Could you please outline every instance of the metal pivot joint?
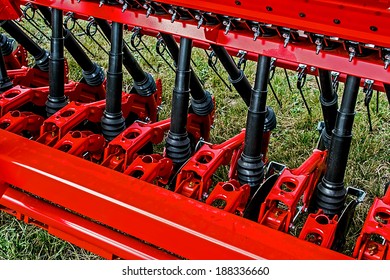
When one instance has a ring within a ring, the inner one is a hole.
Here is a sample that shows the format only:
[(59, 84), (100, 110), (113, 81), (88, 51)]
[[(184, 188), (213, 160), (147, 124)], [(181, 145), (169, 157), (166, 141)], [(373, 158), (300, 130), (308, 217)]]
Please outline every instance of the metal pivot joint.
[[(137, 93), (142, 96), (149, 96), (153, 94), (157, 89), (156, 84), (151, 74), (143, 71), (143, 70), (139, 64), (131, 53), (128, 47), (125, 44), (123, 47), (123, 64), (128, 72), (132, 77), (134, 81), (134, 87)], [(98, 24), (104, 34), (108, 38), (112, 37), (111, 33), (113, 33), (109, 24), (106, 20), (99, 19), (95, 19), (97, 24)]]
[[(214, 106), (210, 92), (204, 90), (198, 78), (190, 66), (188, 67), (191, 71), (190, 79), (191, 97), (191, 106), (194, 113), (200, 116), (205, 116), (209, 114), (214, 110)], [(172, 35), (164, 34), (166, 33), (161, 33), (161, 37), (162, 37), (168, 49), (171, 54), (174, 61), (178, 66), (179, 49)]]
[[(64, 45), (80, 67), (82, 68), (82, 74), (85, 81), (88, 85), (93, 86), (98, 86), (102, 84), (105, 80), (105, 74), (103, 68), (92, 62), (80, 45), (79, 45), (74, 36), (69, 30), (63, 28), (64, 40)], [(43, 6), (39, 6), (38, 8), (46, 20), (51, 24), (52, 24), (51, 16), (51, 12), (49, 8)]]
[(176, 168), (181, 166), (191, 157), (191, 145), (186, 128), (187, 122), (187, 114), (190, 92), (190, 79), (191, 75), (190, 64), (192, 44), (192, 40), (187, 38), (181, 38), (180, 45), (180, 50), (178, 55), (178, 59), (175, 82), (175, 87), (173, 91), (172, 101), (171, 124), (169, 132), (167, 137), (165, 146), (166, 148), (166, 156), (172, 160), (176, 167)]
[(331, 73), (329, 70), (319, 69), (319, 76), (321, 88), (320, 102), (321, 104), (324, 122), (324, 129), (321, 134), (321, 149), (329, 149), (332, 133), (335, 125), (338, 106), (338, 97), (336, 92), (334, 91)]
[(344, 92), (341, 105), (338, 111), (329, 149), (326, 172), (322, 180), (317, 187), (317, 208), (323, 210), (326, 215), (330, 216), (339, 215), (343, 208), (346, 195), (346, 190), (344, 187), (344, 178), (352, 137), (352, 128), (354, 120), (356, 101), (360, 83), (360, 78), (352, 76), (347, 76)]
[(256, 77), (254, 88), (253, 88), (248, 112), (246, 130), (246, 131), (250, 133), (246, 133), (245, 138), (244, 149), (239, 160), (238, 159), (237, 171), (238, 179), (241, 184), (249, 184), (251, 188), (251, 193), (253, 194), (264, 178), (264, 165), (261, 150), (264, 126), (266, 115), (266, 108), (267, 88), (269, 77), (270, 64), (271, 60), (269, 57), (259, 56), (258, 59)]
[(115, 22), (113, 22), (111, 36), (111, 50), (109, 54), (109, 65), (107, 73), (106, 107), (101, 120), (102, 132), (104, 136), (107, 140), (112, 140), (125, 129), (125, 121), (121, 110), (122, 88), (123, 74), (122, 70), (123, 54), (123, 24)]
[(57, 9), (53, 9), (52, 14), (52, 28), (51, 49), (49, 69), (49, 75), (50, 79), (49, 84), (49, 94), (48, 99), (46, 102), (46, 111), (48, 116), (52, 115), (60, 109), (69, 103), (68, 99), (64, 93), (64, 74), (64, 45), (63, 30), (62, 23), (63, 15), (62, 11)]
[(42, 71), (49, 72), (49, 52), (43, 49), (36, 43), (25, 33), (12, 21), (0, 21), (0, 26), (18, 42), (34, 57), (35, 61), (37, 67)]

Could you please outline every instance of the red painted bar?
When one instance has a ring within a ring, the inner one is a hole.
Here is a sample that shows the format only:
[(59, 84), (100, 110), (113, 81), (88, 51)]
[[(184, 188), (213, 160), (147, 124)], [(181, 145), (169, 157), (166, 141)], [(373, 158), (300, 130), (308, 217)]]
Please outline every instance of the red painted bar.
[[(212, 43), (232, 48), (282, 59), (287, 61), (296, 62), (338, 72), (386, 83), (390, 83), (390, 67), (385, 71), (383, 61), (377, 57), (370, 56), (366, 57), (356, 57), (350, 63), (346, 52), (340, 49), (329, 51), (322, 51), (316, 56), (315, 45), (303, 42), (295, 43), (291, 42), (284, 49), (282, 39), (277, 37), (266, 38), (260, 37), (254, 42), (252, 32), (231, 30), (226, 36), (223, 26), (203, 26), (198, 30), (196, 21), (182, 21), (178, 20), (171, 24), (171, 15), (159, 16), (152, 15), (147, 19), (144, 10), (127, 10), (123, 13), (120, 6), (104, 5), (104, 8), (99, 8), (99, 2), (78, 1), (44, 0), (35, 0), (35, 4), (46, 5), (86, 16), (92, 16), (109, 20), (115, 19), (115, 21), (151, 30), (162, 31), (174, 35), (182, 36), (208, 43)], [(370, 43), (386, 46), (390, 46), (390, 36), (382, 36), (360, 31), (353, 32), (349, 29), (340, 28), (339, 33), (351, 35), (350, 40), (357, 40), (370, 38)], [(214, 5), (206, 1), (193, 1), (192, 5), (188, 4), (189, 1), (180, 2), (180, 6), (187, 4), (194, 8), (207, 3), (209, 8), (218, 12), (225, 8), (231, 11), (232, 9), (240, 11), (237, 7), (227, 8), (227, 5)], [(386, 10), (376, 22), (385, 23), (386, 29), (390, 23), (389, 16), (390, 10)], [(302, 25), (300, 29), (309, 31), (315, 25), (310, 24), (306, 26)], [(321, 25), (324, 30), (332, 30), (328, 25)], [(179, 4), (179, 1), (170, 1), (171, 4)], [(284, 21), (285, 27), (290, 21)], [(221, 0), (216, 2), (225, 2)]]
[[(26, 191), (87, 217), (102, 223), (188, 259), (348, 259), (348, 257), (262, 226), (258, 224), (202, 203), (171, 192), (136, 179), (31, 141), (5, 131), (0, 131), (0, 180), (21, 188)], [(3, 190), (0, 194), (4, 195), (8, 190)]]

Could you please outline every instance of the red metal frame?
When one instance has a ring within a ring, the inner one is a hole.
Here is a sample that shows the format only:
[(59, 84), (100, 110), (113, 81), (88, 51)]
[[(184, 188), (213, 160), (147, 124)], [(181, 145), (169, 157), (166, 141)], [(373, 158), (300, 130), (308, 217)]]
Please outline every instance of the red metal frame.
[[(215, 0), (211, 1), (203, 0), (199, 1), (183, 0), (163, 0), (158, 2), (166, 3), (176, 6), (189, 8), (197, 10), (204, 10), (207, 6), (207, 12), (226, 15), (233, 17), (263, 22), (305, 31), (348, 39), (354, 41), (374, 44), (385, 47), (390, 47), (390, 31), (388, 27), (390, 19), (390, 1), (372, 0), (349, 0), (345, 1), (325, 0), (316, 0), (312, 1), (300, 0), (291, 1), (269, 0), (259, 2), (255, 0), (243, 1), (237, 1)], [(371, 31), (370, 26), (376, 26), (378, 31)], [(334, 19), (340, 20), (340, 24), (335, 24)]]
[[(281, 233), (240, 217), (139, 180), (64, 153), (5, 131), (0, 130), (0, 176), (3, 182), (0, 186), (0, 205), (4, 205), (19, 218), (42, 226), (54, 234), (83, 246), (106, 257), (112, 256), (107, 251), (116, 253), (114, 257), (129, 258), (168, 258), (163, 251), (156, 252), (155, 247), (145, 246), (134, 240), (129, 235), (164, 249), (184, 258), (197, 259), (348, 259), (349, 257)], [(64, 208), (58, 207), (27, 195), (31, 193)], [(117, 232), (112, 232), (109, 228), (116, 229), (128, 235), (118, 236)], [(22, 193), (10, 185), (22, 187), (28, 193)], [(87, 218), (102, 223), (97, 225)], [(82, 218), (75, 213), (83, 214)]]
[[(379, 260), (383, 259), (390, 260), (390, 248), (389, 244), (390, 240), (390, 187), (383, 198), (376, 198), (370, 209), (360, 235), (357, 241), (353, 254), (354, 258), (363, 259)], [(377, 240), (373, 240), (370, 238), (376, 235), (384, 240), (381, 243)]]
[(20, 5), (20, 1), (18, 0), (1, 0), (0, 3), (0, 9), (1, 19), (4, 20), (9, 20), (16, 19), (21, 16), (21, 12), (19, 9)]
[[(226, 35), (223, 26), (201, 26), (198, 30), (196, 21), (182, 21), (178, 20), (172, 23), (170, 15), (159, 16), (151, 15), (147, 17), (144, 10), (127, 10), (122, 13), (122, 7), (106, 5), (104, 9), (99, 7), (99, 1), (66, 2), (59, 0), (35, 0), (34, 4), (49, 6), (85, 16), (92, 16), (115, 21), (156, 31), (163, 31), (170, 34), (186, 37), (204, 42), (225, 46), (238, 50), (243, 50), (293, 62), (302, 63), (320, 68), (388, 83), (390, 82), (390, 67), (385, 71), (382, 59), (372, 56), (357, 58), (349, 63), (345, 50), (339, 48), (331, 51), (324, 51), (316, 56), (315, 45), (309, 42), (292, 42), (285, 48), (282, 40), (278, 37), (260, 37), (254, 42), (252, 33), (245, 31), (233, 30)], [(380, 10), (383, 5), (376, 5), (378, 9), (373, 12), (381, 11), (381, 16), (375, 23), (384, 35), (376, 35), (369, 31), (356, 31), (363, 21), (359, 19), (367, 17), (367, 12), (361, 8), (356, 17), (354, 6), (342, 13), (352, 19), (354, 24), (358, 20), (358, 25), (351, 24), (353, 31), (348, 28), (334, 27), (332, 22), (326, 25), (320, 24), (321, 29), (311, 29), (319, 25), (303, 20), (297, 20), (295, 15), (291, 18), (276, 16), (283, 22), (283, 26), (294, 28), (298, 21), (300, 30), (307, 30), (324, 34), (335, 28), (336, 32), (333, 36), (345, 34), (349, 35), (347, 39), (360, 41), (364, 42), (366, 38), (370, 38), (370, 43), (377, 44), (381, 46), (390, 46), (390, 41), (387, 28), (390, 24), (389, 19), (389, 10)], [(253, 5), (257, 5), (257, 1), (248, 1), (248, 10), (222, 0), (211, 3), (207, 1), (169, 1), (170, 4), (194, 8), (207, 7), (208, 10), (238, 17), (237, 11), (244, 18), (253, 16), (256, 9), (250, 10)], [(262, 13), (257, 13), (257, 20), (268, 19), (269, 15)], [(273, 1), (279, 6), (283, 4), (290, 6), (289, 1)], [(329, 5), (334, 8), (327, 10), (331, 15), (332, 9), (340, 8)], [(325, 14), (323, 9), (319, 14)], [(317, 4), (322, 1), (313, 1)], [(310, 1), (311, 6), (316, 7)], [(25, 3), (30, 1), (21, 1)], [(305, 2), (301, 0), (301, 4)]]
[[(317, 151), (297, 170), (284, 170), (260, 209), (259, 224), (241, 217), (249, 195), (249, 186), (241, 186), (234, 180), (217, 185), (204, 204), (188, 197), (193, 197), (202, 200), (203, 191), (208, 190), (211, 173), (220, 165), (236, 160), (244, 134), (239, 134), (237, 143), (202, 147), (180, 172), (177, 184), (182, 183), (181, 173), (188, 171), (195, 172), (205, 180), (203, 186), (186, 196), (157, 187), (167, 183), (173, 167), (171, 161), (159, 155), (136, 155), (136, 151), (132, 151), (129, 162), (120, 167), (122, 174), (71, 155), (82, 156), (84, 152), (91, 152), (93, 161), (99, 161), (106, 144), (102, 136), (83, 131), (70, 131), (84, 119), (99, 121), (104, 107), (104, 100), (91, 104), (71, 103), (43, 123), (38, 141), (55, 147), (55, 149), (28, 140), (0, 129), (0, 208), (27, 223), (32, 223), (54, 234), (107, 258), (164, 259), (186, 258), (199, 259), (348, 259), (349, 257), (327, 249), (332, 245), (337, 218), (324, 222), (322, 213), (311, 214), (298, 239), (270, 228), (275, 228), (287, 232), (301, 195), (305, 208), (325, 167), (326, 152)], [(287, 46), (277, 37), (260, 37), (254, 41), (252, 32), (232, 29), (227, 35), (222, 25), (197, 27), (196, 21), (171, 21), (170, 15), (146, 17), (144, 10), (123, 10), (118, 6), (105, 6), (103, 10), (96, 1), (37, 0), (33, 3), (74, 12), (80, 15), (104, 18), (147, 29), (151, 32), (163, 31), (174, 35), (192, 38), (201, 45), (216, 44), (226, 46), (229, 51), (244, 50), (251, 54), (261, 54), (279, 59), (287, 65), (299, 63), (379, 81), (379, 85), (390, 82), (390, 68), (385, 70), (379, 57), (370, 56), (357, 58), (349, 62), (343, 49), (315, 53), (315, 46), (308, 40), (301, 42), (290, 42)], [(167, 4), (202, 10), (206, 6), (208, 11), (228, 16), (269, 23), (286, 27), (390, 48), (390, 22), (389, 1), (344, 1), (343, 5), (331, 0), (297, 1), (284, 1), (268, 0), (259, 5), (258, 1), (187, 1), (172, 1)], [(28, 102), (43, 106), (49, 88), (27, 89), (22, 84), (39, 80), (38, 86), (47, 85), (47, 74), (22, 68), (8, 71), (20, 85), (0, 95), (2, 121), (9, 122), (8, 130), (18, 133), (28, 130), (35, 134), (42, 119), (23, 112), (11, 111)], [(157, 106), (161, 101), (161, 95), (152, 96), (150, 102), (131, 100), (130, 94), (123, 93), (124, 116), (131, 111), (138, 113), (140, 118), (157, 119)], [(388, 195), (382, 200), (377, 200), (372, 209), (354, 253), (361, 258), (371, 254), (369, 248), (372, 243), (366, 235), (379, 232), (371, 214), (389, 200)], [(76, 90), (77, 84), (70, 81), (65, 91), (88, 102), (103, 98), (104, 87), (99, 87), (96, 99), (89, 90)], [(2, 19), (14, 19), (20, 15), (17, 2), (0, 0)], [(195, 119), (195, 126), (187, 128), (194, 132), (196, 140), (201, 136), (208, 138), (210, 132), (199, 129), (199, 120)], [(375, 258), (388, 258), (386, 243), (378, 251)], [(301, 240), (313, 233), (317, 234), (315, 243), (322, 242), (320, 246)], [(217, 199), (225, 200), (224, 210), (209, 206)], [(288, 196), (281, 187), (285, 183), (295, 183)], [(284, 212), (274, 206), (281, 201), (289, 208)], [(211, 160), (204, 162), (196, 156), (212, 155)], [(141, 180), (128, 176), (142, 171)], [(210, 126), (213, 116), (206, 116), (205, 125)], [(155, 126), (161, 130), (155, 133), (162, 140), (163, 128)], [(155, 124), (138, 127), (153, 130)], [(380, 233), (388, 241), (388, 231)], [(372, 17), (367, 21), (360, 20), (364, 16)], [(230, 170), (230, 177), (234, 177), (234, 170)], [(156, 84), (161, 94), (161, 83)], [(178, 186), (175, 191), (184, 194)], [(144, 106), (150, 103), (149, 112)]]
[[(302, 196), (302, 206), (305, 211), (308, 208), (311, 196), (312, 196), (314, 189), (325, 170), (325, 166), (327, 151), (314, 150), (311, 156), (298, 168), (291, 170), (287, 168), (283, 170), (266, 199), (261, 206), (258, 221), (262, 224), (274, 229), (286, 232), (288, 232), (293, 218), (296, 213), (298, 204)], [(281, 203), (284, 205), (281, 207)]]

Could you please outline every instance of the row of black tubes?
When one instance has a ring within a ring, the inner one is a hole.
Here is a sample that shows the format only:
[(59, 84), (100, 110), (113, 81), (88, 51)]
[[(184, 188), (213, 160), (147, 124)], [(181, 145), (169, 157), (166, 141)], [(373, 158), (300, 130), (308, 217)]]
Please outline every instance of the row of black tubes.
[[(330, 216), (340, 214), (343, 208), (346, 196), (344, 185), (344, 178), (351, 141), (357, 95), (360, 84), (360, 78), (351, 76), (347, 78), (340, 108), (338, 110), (337, 95), (333, 89), (330, 71), (319, 69), (319, 74), (321, 89), (320, 99), (325, 125), (321, 135), (320, 148), (329, 150), (326, 172), (317, 188), (316, 197), (317, 208), (323, 209), (324, 213)], [(248, 107), (246, 130), (244, 148), (237, 165), (238, 179), (241, 184), (250, 184), (252, 194), (256, 192), (264, 178), (264, 164), (261, 152), (261, 143), (264, 131), (271, 130), (276, 127), (276, 117), (271, 108), (266, 105), (271, 58), (259, 55), (257, 63), (257, 71), (253, 89), (242, 70), (239, 70), (225, 48), (215, 45), (210, 45), (228, 73), (229, 79)], [(92, 86), (100, 86), (105, 80), (103, 69), (91, 61), (76, 41), (71, 33), (63, 28), (63, 14), (61, 10), (38, 7), (45, 17), (52, 25), (51, 54), (40, 47), (11, 21), (2, 21), (0, 25), (35, 58), (36, 66), (43, 71), (49, 71), (50, 81), (48, 99), (46, 103), (46, 111), (49, 116), (65, 106), (69, 102), (64, 93), (64, 45), (82, 69), (85, 82)], [(191, 108), (194, 113), (204, 116), (212, 112), (213, 106), (211, 94), (203, 89), (198, 78), (191, 68), (190, 64), (192, 40), (187, 38), (180, 38), (180, 49), (171, 35), (161, 34), (177, 66), (175, 84), (172, 99), (171, 126), (166, 141), (166, 154), (173, 162), (178, 170), (191, 156), (191, 145), (186, 128), (189, 99), (191, 94)], [(107, 73), (106, 107), (101, 122), (103, 136), (110, 141), (125, 129), (125, 121), (121, 112), (122, 80), (122, 63), (134, 79), (134, 87), (141, 96), (149, 96), (156, 91), (156, 85), (151, 75), (144, 72), (123, 42), (123, 24), (114, 21), (111, 28), (106, 20), (95, 19), (106, 37), (111, 39), (111, 49), (109, 55), (109, 67)], [(3, 34), (0, 39), (1, 48), (0, 57), (0, 90), (4, 91), (12, 87), (12, 83), (7, 74), (3, 54), (9, 54), (9, 42)]]

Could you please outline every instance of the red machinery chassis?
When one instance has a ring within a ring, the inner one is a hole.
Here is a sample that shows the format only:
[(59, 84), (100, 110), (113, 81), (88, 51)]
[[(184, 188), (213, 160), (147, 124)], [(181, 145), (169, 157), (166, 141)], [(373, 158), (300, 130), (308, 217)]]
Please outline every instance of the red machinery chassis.
[[(346, 259), (349, 257), (298, 239), (194, 200), (83, 160), (5, 131), (0, 131), (0, 175), (3, 181), (0, 190), (0, 204), (6, 207), (6, 211), (27, 222), (33, 223), (46, 229), (51, 233), (88, 249), (107, 258), (152, 259), (156, 258), (169, 259), (178, 257), (192, 259)], [(24, 187), (22, 191), (16, 187)], [(35, 196), (42, 198), (38, 200)]]
[[(250, 53), (255, 53), (273, 57), (287, 61), (294, 62), (334, 71), (386, 83), (390, 83), (390, 67), (384, 70), (383, 61), (372, 56), (361, 57), (350, 62), (344, 51), (339, 48), (331, 51), (322, 51), (317, 56), (314, 44), (307, 42), (291, 43), (284, 47), (283, 41), (276, 37), (260, 37), (255, 41), (252, 33), (233, 30), (226, 34), (223, 26), (203, 26), (198, 29), (195, 21), (172, 21), (169, 15), (159, 16), (146, 16), (145, 11), (141, 9), (134, 10), (130, 9), (123, 12), (121, 7), (106, 5), (105, 9), (99, 8), (99, 2), (79, 1), (42, 0), (28, 1), (23, 0), (21, 3), (33, 2), (34, 4), (48, 6), (66, 11), (74, 12), (75, 14), (87, 17), (91, 15), (95, 17), (110, 20), (114, 19), (118, 22), (155, 31), (163, 31), (170, 34), (186, 37), (206, 43), (219, 45), (238, 50), (244, 50)], [(181, 6), (200, 8), (198, 4), (208, 4), (204, 6), (219, 12), (224, 8), (234, 16), (236, 15), (236, 6), (233, 12), (231, 7), (218, 3), (207, 3), (207, 1), (195, 1), (196, 4), (185, 2), (175, 3)], [(375, 32), (362, 32), (357, 34), (348, 29), (336, 27), (333, 28), (339, 33), (359, 36), (351, 38), (362, 41), (363, 36), (373, 36)], [(378, 33), (384, 33), (375, 37), (379, 46), (390, 47), (390, 40), (385, 27)], [(323, 24), (318, 32), (322, 34), (328, 31), (334, 31), (330, 21), (328, 25)], [(380, 20), (375, 16), (375, 23), (388, 22), (388, 9)], [(306, 27), (314, 26), (301, 21), (297, 29), (302, 30)], [(294, 17), (285, 20), (284, 24), (298, 24)], [(356, 8), (350, 6), (347, 14), (355, 17)], [(269, 18), (260, 13), (264, 20)], [(252, 5), (256, 1), (249, 1), (248, 4)], [(358, 10), (361, 17), (363, 9)], [(175, 1), (171, 1), (173, 5)]]

